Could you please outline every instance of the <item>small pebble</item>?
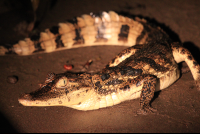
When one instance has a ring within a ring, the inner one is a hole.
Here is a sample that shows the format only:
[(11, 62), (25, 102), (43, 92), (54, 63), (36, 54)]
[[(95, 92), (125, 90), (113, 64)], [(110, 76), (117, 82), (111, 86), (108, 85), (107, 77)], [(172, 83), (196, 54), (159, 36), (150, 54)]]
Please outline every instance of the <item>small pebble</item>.
[(18, 79), (18, 77), (14, 75), (10, 76), (7, 77), (7, 82), (13, 84), (17, 83)]

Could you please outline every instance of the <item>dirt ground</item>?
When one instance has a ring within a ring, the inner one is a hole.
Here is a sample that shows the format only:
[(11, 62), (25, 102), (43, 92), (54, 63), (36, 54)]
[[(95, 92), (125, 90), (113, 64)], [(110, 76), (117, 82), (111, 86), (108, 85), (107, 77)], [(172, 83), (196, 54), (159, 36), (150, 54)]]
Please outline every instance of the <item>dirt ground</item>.
[[(155, 114), (137, 116), (136, 112), (139, 107), (139, 99), (128, 101), (115, 106), (92, 111), (83, 112), (66, 107), (24, 107), (18, 103), (18, 98), (20, 94), (30, 92), (38, 88), (38, 84), (44, 82), (47, 72), (61, 73), (65, 71), (63, 66), (67, 61), (76, 67), (71, 71), (78, 71), (82, 65), (90, 59), (94, 61), (88, 71), (98, 71), (111, 59), (125, 47), (107, 46), (90, 47), (73, 49), (47, 54), (41, 54), (21, 57), (16, 55), (0, 56), (0, 107), (0, 132), (27, 132), (31, 133), (38, 132), (186, 132), (200, 132), (200, 93), (194, 85), (194, 81), (190, 72), (182, 74), (180, 79), (172, 85), (164, 90), (156, 93), (151, 105), (159, 111)], [(76, 0), (69, 1), (61, 0), (59, 1), (54, 1), (53, 5), (42, 17), (41, 22), (37, 28), (41, 30), (50, 27), (66, 20), (86, 13), (113, 10), (119, 12), (123, 12), (132, 15), (138, 15), (150, 18), (150, 20), (155, 20), (161, 25), (163, 29), (167, 29), (172, 38), (179, 40), (190, 50), (198, 61), (200, 61), (199, 53), (200, 43), (200, 0), (161, 0), (151, 0), (147, 1), (143, 0)], [(0, 41), (1, 45), (6, 44), (10, 44), (24, 37), (13, 30), (17, 24), (25, 19), (19, 9), (12, 10), (1, 1), (0, 16)], [(14, 84), (7, 83), (7, 76), (14, 75), (18, 76), (18, 82)]]

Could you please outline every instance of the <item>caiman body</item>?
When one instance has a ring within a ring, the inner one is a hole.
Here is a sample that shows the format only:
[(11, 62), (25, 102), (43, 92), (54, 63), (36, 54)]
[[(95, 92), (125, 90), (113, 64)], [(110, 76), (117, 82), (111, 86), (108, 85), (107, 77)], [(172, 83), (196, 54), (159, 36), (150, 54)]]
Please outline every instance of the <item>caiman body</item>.
[(166, 33), (161, 29), (159, 27), (153, 26), (143, 19), (136, 18), (135, 20), (119, 15), (111, 10), (109, 13), (104, 12), (98, 16), (93, 15), (85, 15), (77, 18), (75, 23), (60, 23), (57, 31), (49, 30), (40, 34), (40, 38), (34, 40), (28, 39), (20, 42), (10, 49), (1, 48), (1, 53), (12, 51), (20, 55), (29, 55), (36, 51), (36, 53), (41, 50), (44, 52), (51, 52), (60, 50), (86, 46), (103, 45), (114, 45), (131, 46), (121, 52), (103, 68), (103, 70), (95, 74), (83, 73), (71, 73), (71, 72), (60, 74), (49, 73), (43, 85), (37, 90), (31, 93), (20, 95), (19, 102), (25, 106), (65, 106), (81, 110), (92, 110), (115, 105), (127, 100), (131, 100), (136, 98), (140, 98), (140, 104), (141, 108), (139, 113), (146, 113), (155, 111), (149, 104), (154, 95), (154, 92), (161, 90), (169, 86), (177, 80), (180, 76), (180, 72), (177, 63), (185, 61), (190, 69), (194, 78), (197, 88), (200, 89), (200, 69), (199, 65), (188, 50), (183, 47), (180, 43), (172, 41)]

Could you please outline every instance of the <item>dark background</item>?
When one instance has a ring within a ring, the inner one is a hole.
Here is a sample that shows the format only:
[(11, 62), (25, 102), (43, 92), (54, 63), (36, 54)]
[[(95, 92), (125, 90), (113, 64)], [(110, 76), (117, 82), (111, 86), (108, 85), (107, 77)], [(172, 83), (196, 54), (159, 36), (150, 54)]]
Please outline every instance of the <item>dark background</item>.
[[(38, 84), (44, 82), (47, 73), (52, 71), (56, 73), (60, 73), (64, 72), (63, 66), (67, 61), (75, 66), (72, 71), (78, 71), (89, 59), (93, 59), (93, 63), (90, 67), (88, 71), (99, 71), (111, 59), (125, 47), (115, 46), (98, 46), (94, 47), (79, 48), (46, 54), (41, 54), (29, 56), (17, 56), (13, 55), (5, 56), (0, 56), (0, 104), (1, 108), (0, 113), (0, 131), (3, 132), (200, 132), (200, 94), (194, 85), (194, 81), (191, 73), (182, 74), (180, 79), (171, 86), (164, 90), (156, 94), (151, 106), (158, 109), (158, 114), (152, 114), (145, 116), (136, 116), (136, 112), (139, 107), (139, 99), (128, 101), (112, 107), (91, 111), (84, 112), (65, 107), (25, 107), (19, 104), (17, 99), (21, 93), (30, 92), (38, 88)], [(88, 14), (91, 12), (97, 13), (101, 11), (108, 11), (112, 10), (118, 12), (128, 15), (137, 15), (145, 17), (148, 20), (162, 27), (175, 41), (179, 41), (190, 50), (199, 62), (200, 34), (200, 0), (148, 0), (79, 0), (42, 0), (36, 12), (33, 12), (30, 1), (26, 0), (0, 0), (0, 45), (9, 46), (21, 39), (29, 35), (53, 26), (77, 16), (84, 14)], [(7, 77), (15, 74), (18, 78), (18, 82), (14, 84), (7, 83)], [(28, 30), (31, 26), (35, 29)]]

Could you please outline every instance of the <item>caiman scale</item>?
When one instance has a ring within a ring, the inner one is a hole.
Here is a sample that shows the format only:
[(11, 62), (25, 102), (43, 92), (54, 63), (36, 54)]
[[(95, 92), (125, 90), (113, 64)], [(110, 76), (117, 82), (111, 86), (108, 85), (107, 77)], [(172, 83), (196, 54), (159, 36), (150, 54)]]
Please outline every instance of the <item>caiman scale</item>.
[(13, 52), (19, 55), (27, 55), (44, 52), (50, 52), (79, 47), (99, 45), (114, 45), (131, 46), (121, 52), (103, 68), (103, 70), (95, 74), (85, 73), (71, 73), (71, 72), (59, 74), (50, 73), (39, 89), (28, 94), (22, 94), (19, 98), (20, 103), (25, 106), (65, 106), (80, 110), (93, 110), (115, 105), (127, 100), (130, 100), (140, 98), (140, 105), (141, 109), (137, 113), (145, 114), (149, 112), (155, 112), (156, 110), (150, 107), (150, 102), (153, 97), (155, 92), (166, 88), (175, 82), (180, 76), (180, 72), (177, 63), (185, 61), (192, 73), (197, 89), (200, 90), (200, 67), (189, 51), (178, 42), (173, 42), (165, 32), (160, 28), (149, 24), (146, 20), (137, 18), (133, 19), (119, 15), (113, 11), (107, 12), (103, 12), (98, 15), (91, 14), (76, 18), (74, 23), (60, 23), (56, 30), (53, 28), (41, 33), (37, 39), (27, 38), (23, 41), (19, 41), (19, 43), (8, 49), (1, 47), (1, 54), (5, 54)]

